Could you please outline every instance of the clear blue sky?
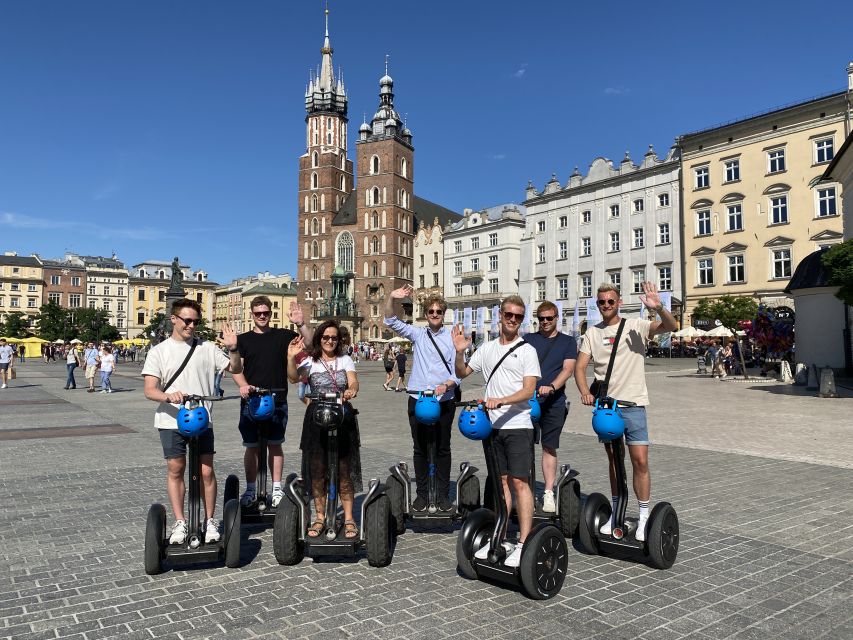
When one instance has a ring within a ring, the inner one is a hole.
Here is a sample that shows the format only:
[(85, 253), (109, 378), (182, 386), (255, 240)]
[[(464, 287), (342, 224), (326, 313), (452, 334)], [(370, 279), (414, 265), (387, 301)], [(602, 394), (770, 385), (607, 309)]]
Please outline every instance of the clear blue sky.
[[(0, 236), (3, 250), (58, 258), (65, 251), (109, 255), (113, 249), (128, 266), (147, 259), (171, 260), (174, 255), (220, 282), (262, 270), (295, 273), (297, 161), (305, 149), (303, 96), (309, 69), (319, 64), (323, 33), (323, 4), (318, 0), (213, 0), (77, 1), (3, 0), (0, 4)], [(416, 194), (458, 211), (523, 200), (528, 178), (541, 188), (553, 172), (564, 182), (576, 164), (585, 172), (596, 155), (620, 161), (626, 149), (638, 160), (652, 143), (662, 156), (678, 134), (846, 87), (845, 65), (852, 59), (848, 2), (730, 2), (698, 4), (681, 2), (447, 1), (379, 3), (331, 0), (330, 28), (335, 64), (344, 70), (353, 134), (365, 113), (370, 117), (378, 104), (378, 81), (389, 53), (398, 111), (407, 115), (416, 151)]]

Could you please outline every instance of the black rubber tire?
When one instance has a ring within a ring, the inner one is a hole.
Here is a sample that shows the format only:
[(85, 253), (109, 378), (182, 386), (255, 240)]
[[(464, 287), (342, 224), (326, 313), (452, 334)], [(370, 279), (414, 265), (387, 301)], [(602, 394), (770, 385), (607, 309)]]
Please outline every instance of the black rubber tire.
[(227, 568), (236, 568), (240, 566), (241, 528), (241, 506), (238, 499), (230, 499), (225, 505), (223, 513), (224, 528), (225, 562)]
[(464, 518), (473, 512), (480, 508), (480, 485), (479, 480), (474, 474), (463, 482), (461, 486), (457, 486), (459, 513)]
[(493, 533), (496, 520), (495, 512), (485, 508), (479, 508), (468, 515), (458, 534), (456, 546), (456, 555), (458, 569), (463, 576), (473, 580), (477, 579), (478, 575), (472, 563), (474, 553), (489, 541)]
[(232, 474), (227, 477), (225, 484), (223, 498), (223, 510), (225, 505), (232, 499), (236, 499), (239, 501), (240, 496), (239, 493), (239, 478), (235, 475)]
[(367, 556), (370, 567), (384, 567), (389, 565), (392, 561), (396, 539), (394, 524), (391, 513), (391, 503), (387, 494), (383, 494), (368, 506), (365, 513), (366, 522), (362, 525), (367, 527), (365, 531), (366, 539)]
[(588, 496), (582, 512), (578, 529), (579, 544), (583, 552), (590, 555), (600, 555), (600, 548), (598, 541), (598, 530), (611, 515), (611, 508), (610, 501), (603, 495), (599, 493), (593, 493)]
[(398, 478), (393, 475), (389, 475), (385, 483), (386, 493), (390, 502), (391, 515), (393, 520), (393, 526), (396, 534), (400, 535), (404, 533), (406, 529), (405, 500), (405, 493), (404, 488)]
[(578, 534), (579, 523), (581, 518), (581, 507), (580, 484), (574, 477), (565, 483), (560, 491), (560, 503), (559, 507), (560, 515), (560, 529), (564, 536), (568, 538), (575, 538)]
[(163, 569), (164, 549), (166, 542), (166, 513), (165, 508), (162, 504), (156, 503), (149, 508), (147, 516), (144, 551), (144, 561), (145, 573), (149, 575), (156, 575), (162, 573)]
[(551, 598), (560, 592), (567, 573), (568, 555), (568, 550), (565, 538), (561, 531), (555, 526), (550, 525), (539, 529), (529, 538), (525, 542), (519, 568), (522, 586), (529, 597), (536, 600), (543, 600)]
[(273, 544), (274, 554), (278, 563), (282, 565), (297, 565), (304, 559), (305, 549), (304, 541), (300, 540), (300, 520), (299, 507), (290, 499), (286, 495), (277, 507), (273, 528)]
[(647, 523), (646, 541), (647, 549), (651, 566), (660, 569), (669, 569), (674, 563), (678, 552), (680, 536), (678, 516), (674, 508), (668, 503), (659, 503), (652, 512)]

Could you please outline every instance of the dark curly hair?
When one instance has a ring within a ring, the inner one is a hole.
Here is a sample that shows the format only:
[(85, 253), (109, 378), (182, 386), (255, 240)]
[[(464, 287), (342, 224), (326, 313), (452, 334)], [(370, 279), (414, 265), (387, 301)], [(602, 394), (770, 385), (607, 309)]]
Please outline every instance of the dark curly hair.
[(339, 323), (335, 320), (327, 320), (320, 324), (314, 331), (311, 342), (310, 347), (306, 350), (311, 358), (318, 361), (322, 355), (321, 338), (327, 329), (331, 327), (337, 331), (339, 339), (335, 345), (334, 354), (337, 357), (343, 355), (343, 334)]

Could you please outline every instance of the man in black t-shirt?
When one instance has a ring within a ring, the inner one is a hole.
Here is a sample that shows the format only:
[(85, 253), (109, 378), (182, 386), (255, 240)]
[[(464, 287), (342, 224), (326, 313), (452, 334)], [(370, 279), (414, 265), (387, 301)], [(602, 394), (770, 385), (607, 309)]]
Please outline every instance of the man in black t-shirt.
[[(290, 329), (274, 328), (270, 326), (272, 303), (267, 296), (260, 295), (252, 299), (250, 307), (255, 327), (251, 330), (238, 336), (237, 347), (243, 363), (243, 372), (233, 376), (242, 397), (239, 427), (245, 449), (244, 466), (246, 477), (246, 489), (241, 498), (241, 505), (248, 506), (254, 504), (257, 498), (256, 480), (259, 462), (258, 458), (259, 424), (248, 413), (247, 398), (255, 388), (275, 389), (275, 411), (266, 426), (266, 432), (269, 456), (268, 462), (273, 484), (271, 505), (276, 508), (283, 496), (281, 484), (283, 461), (282, 444), (284, 440), (288, 415), (286, 399), (287, 391), (287, 346), (299, 335)], [(297, 302), (292, 300), (288, 317), (308, 342), (313, 334), (305, 325), (302, 311)]]

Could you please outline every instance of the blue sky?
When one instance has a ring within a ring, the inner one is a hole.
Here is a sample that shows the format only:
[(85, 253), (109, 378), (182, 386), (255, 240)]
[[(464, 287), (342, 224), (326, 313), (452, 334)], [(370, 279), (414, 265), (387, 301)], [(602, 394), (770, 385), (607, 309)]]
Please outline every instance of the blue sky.
[[(87, 1), (3, 0), (0, 8), (0, 228), (3, 250), (58, 258), (64, 251), (108, 255), (114, 250), (128, 266), (147, 259), (171, 260), (174, 255), (220, 282), (263, 270), (295, 273), (297, 162), (305, 148), (303, 96), (309, 69), (319, 64), (323, 33), (323, 4), (318, 0), (195, 1), (191, 0)], [(330, 28), (335, 65), (344, 69), (353, 134), (366, 112), (369, 119), (378, 104), (378, 82), (388, 53), (398, 107), (414, 133), (416, 194), (458, 211), (523, 200), (528, 178), (541, 188), (554, 172), (563, 183), (577, 164), (584, 172), (597, 155), (620, 161), (626, 149), (638, 160), (652, 143), (662, 156), (678, 134), (847, 87), (845, 65), (852, 59), (847, 2), (703, 3), (447, 1), (381, 3), (331, 0)]]

